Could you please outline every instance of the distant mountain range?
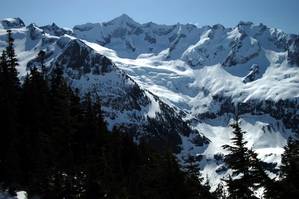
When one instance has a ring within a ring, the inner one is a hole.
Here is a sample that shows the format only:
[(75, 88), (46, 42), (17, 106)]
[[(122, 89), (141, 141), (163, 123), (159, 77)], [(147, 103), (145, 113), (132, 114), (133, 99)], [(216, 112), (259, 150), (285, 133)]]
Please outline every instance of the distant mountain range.
[(150, 22), (143, 24), (136, 22), (127, 15), (122, 15), (110, 21), (101, 23), (89, 23), (75, 26), (71, 29), (61, 28), (55, 24), (42, 26), (31, 24), (26, 26), (20, 18), (8, 18), (0, 21), (0, 51), (6, 46), (6, 30), (11, 28), (15, 41), (16, 51), (20, 65), (18, 69), (21, 80), (30, 68), (38, 65), (37, 55), (40, 50), (46, 51), (46, 66), (49, 74), (56, 67), (63, 67), (65, 77), (73, 88), (78, 88), (81, 94), (92, 92), (99, 96), (103, 105), (102, 109), (109, 129), (117, 126), (132, 133), (137, 142), (141, 139), (147, 139), (154, 146), (162, 150), (169, 146), (176, 154), (181, 163), (188, 154), (197, 155), (202, 167), (204, 176), (208, 175), (213, 189), (227, 171), (220, 156), (226, 153), (221, 146), (228, 143), (231, 135), (230, 123), (237, 108), (241, 118), (241, 127), (248, 132), (245, 136), (249, 146), (256, 150), (264, 161), (279, 164), (281, 153), (288, 137), (299, 133), (299, 35), (291, 35), (275, 28), (270, 28), (262, 24), (257, 25), (250, 22), (241, 22), (233, 28), (227, 28), (219, 24), (211, 26), (198, 27), (192, 24), (161, 25)]

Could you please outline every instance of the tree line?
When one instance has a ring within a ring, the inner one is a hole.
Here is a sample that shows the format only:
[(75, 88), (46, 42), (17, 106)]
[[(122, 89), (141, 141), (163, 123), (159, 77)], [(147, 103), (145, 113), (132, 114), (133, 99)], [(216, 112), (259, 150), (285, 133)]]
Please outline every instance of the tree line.
[(232, 171), (230, 175), (224, 178), (215, 191), (211, 194), (208, 183), (202, 185), (204, 179), (200, 177), (198, 161), (192, 156), (188, 157), (183, 167), (178, 162), (175, 156), (169, 151), (156, 151), (147, 144), (142, 142), (137, 145), (128, 134), (114, 129), (108, 132), (101, 110), (101, 99), (90, 93), (80, 98), (78, 90), (72, 90), (63, 77), (63, 70), (57, 65), (49, 75), (44, 65), (45, 52), (41, 51), (37, 56), (40, 63), (40, 68), (32, 67), (21, 85), (17, 71), (18, 62), (15, 53), (12, 32), (8, 30), (7, 48), (2, 52), (0, 60), (0, 191), (8, 191), (11, 195), (15, 195), (17, 190), (25, 190), (28, 194), (28, 199), (37, 196), (43, 199), (82, 198), (93, 199), (97, 198), (126, 199), (142, 198), (155, 199), (173, 199), (222, 198), (237, 199), (256, 198), (254, 191), (260, 188), (264, 188), (264, 198), (280, 199), (285, 198), (299, 198), (298, 176), (299, 154), (298, 140), (290, 139), (282, 157), (282, 162), (277, 180), (270, 178), (266, 167), (253, 150), (248, 148), (244, 139), (245, 132), (240, 128), (238, 116), (232, 127), (234, 136), (231, 140), (231, 144), (222, 146), (229, 152), (224, 158), (225, 165)]
[(80, 98), (78, 90), (72, 90), (64, 79), (62, 70), (58, 65), (49, 75), (45, 75), (44, 57), (45, 53), (41, 51), (38, 55), (40, 62), (40, 68), (32, 67), (21, 85), (17, 71), (18, 63), (14, 48), (14, 40), (12, 36), (12, 32), (8, 30), (7, 48), (3, 50), (0, 63), (0, 190), (15, 195), (17, 190), (25, 190), (29, 198), (38, 197), (43, 199), (82, 198), (92, 199), (101, 198), (121, 199), (128, 198), (168, 199), (183, 198), (213, 198), (209, 191), (209, 187), (201, 185), (202, 179), (197, 176), (198, 168), (193, 166), (192, 160), (185, 165), (191, 165), (183, 172), (176, 158), (170, 151), (158, 152), (145, 143), (135, 144), (129, 134), (119, 133), (116, 128), (112, 132), (108, 132), (101, 110), (101, 100), (90, 93)]
[[(290, 138), (286, 146), (284, 147), (285, 151), (282, 156), (282, 160), (280, 168), (278, 172), (279, 175), (275, 178), (270, 178), (268, 174), (267, 167), (265, 163), (258, 159), (257, 154), (255, 151), (246, 147), (247, 141), (244, 140), (244, 135), (246, 132), (241, 129), (238, 115), (237, 114), (235, 121), (231, 126), (233, 129), (233, 136), (231, 139), (231, 145), (224, 145), (223, 148), (230, 152), (224, 157), (224, 161), (232, 173), (226, 177), (222, 179), (223, 183), (220, 183), (214, 194), (217, 198), (228, 199), (257, 199), (255, 192), (260, 188), (264, 189), (262, 197), (268, 199), (294, 199), (299, 198), (299, 185), (298, 181), (299, 177), (299, 143), (298, 139)], [(225, 183), (227, 189), (223, 188)]]

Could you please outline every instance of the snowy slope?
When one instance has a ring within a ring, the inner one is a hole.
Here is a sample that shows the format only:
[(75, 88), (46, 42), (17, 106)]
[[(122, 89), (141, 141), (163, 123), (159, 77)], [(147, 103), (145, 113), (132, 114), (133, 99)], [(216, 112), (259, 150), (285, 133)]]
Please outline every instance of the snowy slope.
[[(134, 131), (137, 138), (145, 132), (155, 134), (152, 127), (158, 127), (164, 131), (170, 128), (175, 133), (170, 136), (169, 130), (164, 141), (169, 139), (181, 148), (178, 157), (182, 162), (188, 154), (200, 156), (204, 176), (208, 175), (214, 188), (222, 176), (229, 172), (225, 169), (221, 156), (226, 153), (221, 146), (228, 143), (231, 135), (230, 124), (237, 105), (241, 118), (241, 127), (248, 132), (245, 137), (249, 146), (256, 150), (264, 161), (279, 164), (281, 153), (288, 137), (299, 132), (299, 36), (287, 34), (280, 30), (268, 27), (262, 24), (256, 25), (249, 22), (240, 22), (236, 27), (226, 28), (221, 25), (198, 27), (191, 24), (162, 25), (151, 23), (139, 24), (125, 14), (106, 23), (90, 23), (76, 26), (71, 30), (62, 29), (54, 25), (38, 27), (33, 24), (26, 27), (12, 27), (16, 41), (17, 52), (20, 63), (19, 70), (21, 78), (28, 72), (28, 68), (36, 65), (35, 57), (40, 49), (47, 51), (47, 66), (50, 70), (57, 65), (64, 68), (66, 78), (74, 88), (79, 88), (82, 94), (94, 90), (103, 100), (103, 110), (110, 129), (115, 125), (120, 126), (124, 125)], [(0, 29), (0, 49), (5, 46), (5, 29)], [(204, 135), (210, 140), (209, 144), (200, 136)], [(153, 145), (157, 144), (153, 138)]]
[(198, 28), (194, 25), (189, 24), (185, 25), (180, 24), (172, 25), (160, 25), (153, 23), (140, 24), (136, 22), (127, 15), (124, 14), (106, 23), (94, 23), (96, 24), (89, 23), (73, 27), (74, 36), (92, 42), (97, 43), (108, 48), (115, 50), (120, 57), (127, 58), (135, 58), (142, 54), (159, 54), (162, 50), (168, 49), (167, 57), (171, 57), (178, 58), (187, 47), (198, 40), (203, 30)]
[[(286, 143), (286, 139), (292, 134), (291, 130), (285, 128), (282, 122), (276, 120), (267, 114), (259, 115), (246, 114), (242, 116), (240, 125), (243, 130), (246, 131), (245, 138), (248, 142), (247, 146), (253, 149), (259, 154), (259, 158), (268, 163), (274, 163), (277, 169), (280, 164), (280, 156), (283, 152), (283, 147)], [(220, 182), (222, 177), (228, 172), (223, 163), (223, 157), (227, 152), (223, 150), (222, 145), (229, 143), (229, 140), (232, 136), (232, 129), (227, 127), (229, 124), (233, 123), (233, 115), (225, 115), (218, 118), (205, 120), (197, 125), (197, 129), (201, 132), (205, 132), (205, 135), (212, 141), (208, 148), (203, 152), (203, 160), (201, 164), (204, 176), (208, 176), (209, 178), (214, 179), (211, 183), (213, 189)], [(273, 172), (270, 177), (274, 177)]]
[[(182, 111), (186, 120), (190, 121), (192, 126), (197, 129), (211, 141), (207, 149), (197, 148), (186, 143), (184, 149), (179, 156), (182, 161), (188, 154), (206, 156), (201, 162), (204, 176), (210, 176), (212, 188), (215, 188), (220, 179), (226, 172), (219, 172), (223, 167), (223, 162), (215, 163), (214, 158), (215, 154), (225, 154), (221, 146), (228, 143), (232, 130), (229, 126), (229, 122), (233, 116), (225, 113), (234, 113), (234, 103), (239, 103), (243, 104), (240, 111), (251, 114), (242, 115), (242, 127), (249, 133), (245, 137), (249, 143), (249, 147), (253, 147), (264, 161), (277, 163), (279, 165), (282, 148), (285, 144), (288, 137), (298, 130), (298, 113), (299, 81), (299, 73), (297, 67), (291, 67), (284, 63), (280, 65), (276, 64), (269, 66), (261, 78), (255, 81), (244, 83), (242, 77), (235, 76), (225, 70), (221, 65), (209, 66), (203, 67), (199, 69), (193, 69), (181, 60), (169, 61), (159, 61), (155, 59), (141, 58), (135, 60), (119, 58), (110, 53), (112, 59), (119, 67), (125, 71), (144, 88), (149, 90), (158, 95), (161, 99)], [(292, 124), (287, 124), (287, 114), (278, 116), (274, 115), (277, 109), (285, 108), (285, 112), (291, 112), (296, 119), (291, 119), (292, 123), (297, 123), (295, 127), (291, 129)], [(295, 108), (290, 107), (286, 104), (278, 105), (274, 105), (281, 100), (291, 101), (295, 100)], [(267, 101), (273, 102), (273, 106), (268, 110), (261, 105)], [(272, 126), (276, 130), (266, 130)], [(224, 109), (227, 105), (232, 106), (228, 109)], [(221, 120), (227, 121), (219, 124)], [(285, 123), (281, 121), (285, 119)]]
[[(41, 67), (37, 55), (40, 50), (45, 50), (45, 63), (49, 76), (55, 67), (62, 67), (65, 76), (72, 88), (79, 90), (82, 96), (89, 92), (101, 99), (102, 109), (109, 129), (118, 128), (128, 131), (138, 140), (143, 139), (160, 149), (170, 148), (175, 152), (181, 151), (182, 137), (188, 136), (196, 134), (197, 138), (197, 144), (202, 146), (208, 141), (195, 130), (191, 129), (174, 110), (149, 91), (141, 89), (139, 85), (123, 71), (118, 68), (110, 59), (86, 43), (74, 37), (67, 35), (61, 37), (50, 35), (32, 23), (28, 26), (20, 29), (12, 29), (15, 40), (15, 45), (20, 65), (18, 69), (21, 80), (28, 72), (31, 67)], [(5, 47), (6, 31), (1, 29), (0, 33), (1, 43), (1, 48)]]
[[(183, 45), (178, 42), (174, 45), (168, 44), (169, 39), (165, 34), (155, 35), (156, 40), (161, 40), (158, 45), (155, 45), (156, 49), (166, 44), (163, 48), (153, 52), (145, 50), (132, 52), (127, 50), (128, 55), (122, 54), (124, 48), (113, 42), (114, 37), (105, 45), (108, 49), (94, 43), (85, 42), (95, 49), (111, 58), (116, 65), (126, 72), (142, 87), (153, 92), (170, 105), (175, 107), (193, 127), (197, 129), (211, 141), (207, 149), (198, 148), (183, 142), (185, 146), (179, 157), (182, 161), (187, 154), (200, 154), (206, 157), (201, 161), (204, 175), (211, 176), (213, 189), (221, 177), (225, 175), (226, 171), (220, 172), (223, 167), (223, 163), (215, 161), (214, 154), (225, 154), (221, 146), (229, 142), (231, 129), (229, 125), (235, 105), (239, 103), (242, 121), (242, 127), (248, 132), (246, 136), (249, 146), (256, 150), (264, 161), (277, 163), (279, 165), (281, 153), (288, 137), (299, 131), (298, 99), (299, 95), (299, 70), (295, 63), (298, 58), (298, 43), (297, 36), (287, 34), (275, 28), (269, 28), (262, 24), (257, 25), (241, 21), (235, 28), (225, 28), (220, 25), (201, 27), (203, 28), (194, 27), (197, 33), (193, 35), (188, 33), (182, 38), (194, 38), (185, 40)], [(144, 35), (140, 34), (138, 39), (133, 39), (134, 42), (143, 41), (141, 47), (148, 46)], [(137, 36), (133, 34), (125, 34), (121, 41)], [(142, 29), (145, 24), (134, 24)], [(159, 32), (168, 32), (165, 26), (163, 31)], [(175, 55), (170, 53), (178, 49)], [(252, 69), (258, 65), (258, 71)], [(243, 80), (250, 77), (250, 81)], [(85, 37), (88, 41), (95, 42)], [(102, 27), (102, 32), (106, 27)], [(156, 28), (152, 28), (153, 33)]]

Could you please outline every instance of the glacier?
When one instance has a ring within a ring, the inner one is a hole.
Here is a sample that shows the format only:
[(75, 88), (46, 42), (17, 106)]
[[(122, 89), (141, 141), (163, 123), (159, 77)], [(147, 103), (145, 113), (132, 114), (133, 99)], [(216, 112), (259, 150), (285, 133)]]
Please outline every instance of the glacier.
[[(219, 24), (200, 27), (190, 24), (160, 25), (152, 22), (141, 24), (124, 14), (110, 21), (101, 23), (89, 23), (75, 26), (71, 29), (61, 28), (55, 24), (43, 26), (32, 24), (26, 26), (21, 19), (8, 18), (0, 21), (0, 51), (6, 46), (6, 29), (12, 29), (15, 40), (16, 53), (20, 64), (18, 68), (20, 79), (24, 78), (31, 67), (39, 65), (36, 59), (39, 50), (46, 51), (46, 66), (49, 72), (57, 65), (64, 67), (65, 76), (73, 88), (78, 88), (82, 95), (89, 91), (95, 91), (102, 99), (104, 115), (110, 129), (117, 125), (132, 130), (137, 141), (143, 137), (151, 137), (150, 133), (154, 134), (153, 125), (159, 126), (166, 135), (160, 135), (164, 141), (171, 142), (179, 160), (183, 163), (185, 158), (189, 155), (199, 156), (203, 177), (208, 177), (213, 191), (223, 176), (230, 172), (226, 169), (221, 158), (227, 152), (220, 147), (229, 142), (232, 130), (229, 126), (233, 121), (236, 105), (241, 118), (241, 126), (247, 133), (244, 138), (248, 141), (248, 147), (254, 149), (263, 161), (279, 166), (283, 147), (289, 137), (299, 133), (299, 36), (285, 33), (280, 29), (270, 28), (263, 24), (254, 24), (250, 22), (241, 22), (234, 27), (225, 27)], [(254, 72), (254, 65), (258, 65), (258, 71), (250, 81), (243, 81)], [(157, 139), (152, 139), (153, 145), (158, 146)], [(269, 174), (275, 177), (275, 171)]]

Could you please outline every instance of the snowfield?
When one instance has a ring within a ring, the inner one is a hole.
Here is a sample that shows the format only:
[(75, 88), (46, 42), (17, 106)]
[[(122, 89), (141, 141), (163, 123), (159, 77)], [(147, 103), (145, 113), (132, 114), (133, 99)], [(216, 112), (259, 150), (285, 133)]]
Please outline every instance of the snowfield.
[[(233, 108), (240, 104), (242, 110), (250, 110), (250, 112), (241, 112), (241, 127), (246, 133), (245, 138), (248, 142), (248, 147), (254, 149), (262, 160), (269, 163), (275, 163), (277, 168), (280, 163), (280, 157), (288, 137), (299, 131), (298, 121), (299, 115), (298, 109), (299, 105), (299, 68), (296, 62), (299, 53), (294, 46), (299, 35), (289, 35), (280, 30), (268, 27), (262, 24), (257, 25), (247, 22), (240, 22), (236, 27), (226, 28), (220, 25), (197, 27), (191, 24), (179, 24), (170, 26), (151, 23), (139, 24), (125, 14), (107, 23), (90, 23), (76, 26), (71, 30), (59, 29), (59, 33), (66, 31), (64, 35), (55, 35), (59, 27), (53, 26), (51, 30), (33, 25), (26, 26), (17, 20), (7, 19), (0, 22), (0, 49), (5, 48), (6, 28), (11, 28), (14, 34), (16, 51), (20, 65), (18, 69), (20, 78), (25, 76), (31, 66), (27, 64), (36, 57), (39, 50), (44, 50), (49, 53), (46, 64), (49, 69), (64, 51), (69, 43), (74, 40), (78, 40), (91, 49), (90, 54), (99, 54), (110, 59), (118, 69), (104, 75), (83, 75), (76, 79), (72, 80), (71, 84), (82, 92), (96, 88), (102, 96), (118, 95), (117, 88), (131, 87), (135, 82), (144, 92), (146, 97), (149, 101), (140, 109), (119, 111), (113, 119), (106, 117), (110, 129), (117, 124), (135, 125), (146, 120), (135, 120), (130, 116), (154, 118), (161, 113), (159, 102), (154, 95), (171, 107), (189, 124), (190, 128), (195, 129), (202, 135), (209, 139), (210, 143), (198, 146), (192, 142), (195, 135), (181, 136), (181, 152), (176, 156), (183, 163), (188, 154), (201, 156), (200, 161), (203, 177), (209, 177), (213, 191), (222, 177), (229, 173), (225, 168), (220, 156), (227, 153), (222, 149), (222, 145), (229, 144), (232, 130), (229, 125), (233, 122)], [(107, 113), (112, 113), (114, 109), (104, 107)], [(122, 79), (127, 75), (131, 79)], [(274, 177), (275, 173), (269, 173)]]

